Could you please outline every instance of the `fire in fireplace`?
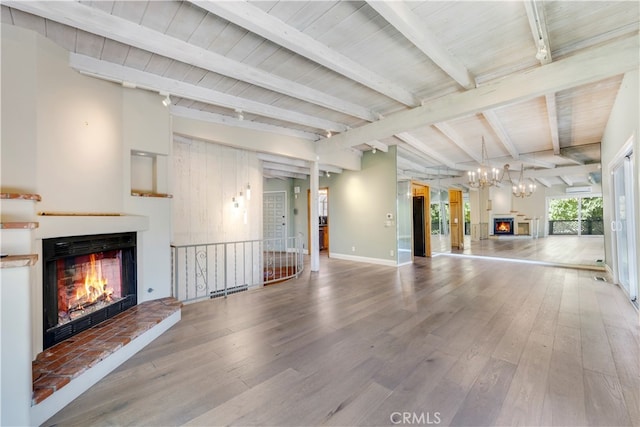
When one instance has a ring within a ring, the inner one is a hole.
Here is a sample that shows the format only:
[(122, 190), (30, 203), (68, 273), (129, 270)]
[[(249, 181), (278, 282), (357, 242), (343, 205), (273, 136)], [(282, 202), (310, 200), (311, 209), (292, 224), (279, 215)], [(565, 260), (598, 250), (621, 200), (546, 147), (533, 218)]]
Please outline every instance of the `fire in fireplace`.
[(513, 235), (514, 233), (513, 228), (514, 222), (513, 218), (494, 218), (494, 235)]
[(43, 240), (43, 252), (44, 268), (43, 277), (44, 345), (45, 349), (105, 320), (137, 304), (136, 263), (136, 233), (117, 233), (115, 234), (67, 237)]

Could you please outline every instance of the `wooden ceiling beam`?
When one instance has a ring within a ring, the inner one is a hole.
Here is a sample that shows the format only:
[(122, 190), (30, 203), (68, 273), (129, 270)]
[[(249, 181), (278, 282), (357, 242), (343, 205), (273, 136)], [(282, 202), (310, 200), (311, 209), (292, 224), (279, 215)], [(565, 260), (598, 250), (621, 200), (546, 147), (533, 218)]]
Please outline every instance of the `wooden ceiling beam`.
[(536, 0), (525, 0), (524, 3), (525, 9), (536, 48), (538, 52), (536, 57), (542, 65), (548, 64), (552, 62), (550, 41), (547, 28), (546, 17), (544, 11), (544, 4)]
[(555, 94), (546, 94), (545, 98), (547, 110), (547, 115), (553, 152), (556, 155), (560, 154), (560, 145), (559, 138), (558, 121), (556, 99)]
[[(551, 46), (549, 37), (544, 9), (544, 4), (535, 0), (526, 0), (524, 4), (536, 48), (538, 52), (536, 57), (542, 65), (548, 64), (552, 62)], [(550, 137), (552, 144), (554, 154), (559, 154), (560, 147), (558, 127), (558, 122), (555, 93), (545, 94), (545, 99), (547, 110), (547, 115), (550, 131)]]
[(547, 188), (549, 188), (551, 187), (551, 183), (547, 179), (540, 177), (539, 177), (535, 179), (537, 180), (537, 181)]
[[(573, 166), (561, 167), (553, 169), (544, 169), (530, 170), (526, 171), (526, 177), (532, 179), (536, 179), (536, 180), (554, 177), (558, 177), (562, 175), (568, 176), (579, 175), (586, 175), (592, 172), (600, 171), (600, 164), (588, 164), (590, 165), (578, 166)], [(463, 185), (467, 183), (467, 177), (465, 176), (456, 178), (442, 179), (441, 182), (442, 185)]]
[(351, 147), (376, 139), (380, 139), (421, 127), (482, 112), (487, 110), (521, 102), (551, 93), (594, 82), (638, 68), (638, 33), (633, 37), (629, 37), (595, 47), (541, 67), (508, 76), (467, 91), (453, 94), (436, 99), (429, 103), (409, 110), (399, 112), (372, 123), (346, 131), (333, 137), (331, 146), (336, 147)]
[(481, 149), (473, 149), (467, 145), (463, 139), (457, 132), (453, 127), (446, 123), (445, 122), (433, 124), (433, 126), (437, 129), (443, 134), (470, 157), (479, 163), (482, 163), (482, 156)]
[(245, 1), (225, 1), (191, 0), (192, 3), (207, 11), (263, 37), (281, 46), (313, 61), (329, 69), (380, 93), (405, 105), (412, 106), (419, 105), (419, 102), (411, 92), (391, 81), (375, 73), (348, 57), (339, 53), (273, 16)]
[(381, 142), (377, 140), (373, 140), (368, 143), (371, 147), (386, 153), (387, 151), (388, 153), (388, 145)]
[(413, 12), (406, 2), (392, 1), (367, 0), (367, 3), (386, 20), (426, 55), (439, 67), (459, 84), (466, 89), (470, 89), (476, 86), (474, 78), (464, 64), (450, 53), (430, 30), (425, 26), (423, 21)]
[(277, 126), (265, 123), (247, 120), (240, 120), (235, 117), (198, 110), (181, 106), (171, 105), (170, 110), (171, 114), (174, 116), (220, 124), (236, 127), (290, 136), (311, 141), (316, 141), (320, 139), (318, 135), (313, 133), (301, 131), (285, 127)]
[(414, 136), (406, 132), (402, 132), (395, 135), (395, 137), (406, 143), (406, 144), (423, 153), (429, 157), (446, 166), (452, 169), (458, 169), (454, 162), (446, 158), (439, 153), (435, 150), (429, 147), (423, 142)]
[(502, 124), (494, 110), (488, 110), (483, 112), (484, 117), (502, 144), (505, 148), (510, 154), (512, 158), (516, 160), (520, 157), (519, 153), (507, 132)]
[(571, 186), (573, 185), (573, 181), (566, 175), (559, 175), (559, 178), (569, 186)]
[(70, 53), (69, 62), (71, 67), (83, 73), (96, 77), (114, 81), (124, 81), (135, 84), (136, 87), (166, 93), (184, 98), (224, 107), (292, 123), (298, 124), (319, 129), (325, 129), (337, 131), (347, 129), (345, 125), (332, 121), (326, 120), (313, 116), (238, 97), (143, 71), (82, 55)]
[(284, 171), (264, 168), (262, 174), (268, 178), (291, 178), (304, 180), (307, 179), (308, 175), (291, 172)]
[(379, 115), (366, 108), (303, 85), (231, 59), (216, 53), (116, 16), (103, 12), (96, 8), (76, 2), (30, 1), (5, 1), (3, 5), (46, 18), (97, 35), (129, 45), (172, 59), (242, 81), (326, 108), (369, 121), (377, 120)]

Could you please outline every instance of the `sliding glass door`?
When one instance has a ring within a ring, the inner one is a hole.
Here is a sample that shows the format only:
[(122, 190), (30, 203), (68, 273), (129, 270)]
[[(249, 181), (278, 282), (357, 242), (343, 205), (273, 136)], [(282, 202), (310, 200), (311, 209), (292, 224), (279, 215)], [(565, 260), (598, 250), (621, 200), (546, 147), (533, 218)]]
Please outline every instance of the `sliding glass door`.
[(636, 263), (635, 226), (633, 206), (634, 206), (632, 181), (633, 165), (633, 153), (629, 153), (613, 165), (612, 176), (613, 186), (612, 190), (614, 211), (611, 225), (613, 249), (615, 260), (614, 271), (617, 282), (626, 292), (631, 300), (637, 304), (638, 290), (637, 267)]

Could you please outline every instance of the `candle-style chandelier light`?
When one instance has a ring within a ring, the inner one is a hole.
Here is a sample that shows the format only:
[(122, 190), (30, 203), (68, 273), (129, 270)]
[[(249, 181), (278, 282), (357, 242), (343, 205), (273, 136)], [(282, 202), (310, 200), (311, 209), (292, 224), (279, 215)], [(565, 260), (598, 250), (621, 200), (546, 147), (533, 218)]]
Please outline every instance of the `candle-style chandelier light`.
[(482, 142), (481, 163), (477, 171), (468, 171), (468, 185), (473, 188), (484, 188), (497, 185), (501, 179), (499, 176), (500, 170), (490, 166), (485, 144), (484, 137), (482, 137)]
[(521, 169), (518, 181), (518, 183), (512, 185), (512, 194), (516, 197), (524, 198), (531, 196), (535, 192), (536, 188), (536, 184), (531, 180), (527, 183), (524, 177), (524, 166), (525, 165), (521, 164)]
[(524, 176), (524, 164), (521, 164), (521, 168), (518, 182), (514, 183), (511, 177), (509, 168), (509, 164), (505, 164), (501, 170), (490, 166), (485, 141), (483, 136), (482, 141), (481, 163), (477, 171), (468, 171), (468, 183), (469, 187), (478, 189), (496, 186), (503, 181), (505, 174), (512, 186), (512, 194), (516, 197), (523, 198), (531, 196), (536, 191), (536, 183), (532, 180), (526, 180)]

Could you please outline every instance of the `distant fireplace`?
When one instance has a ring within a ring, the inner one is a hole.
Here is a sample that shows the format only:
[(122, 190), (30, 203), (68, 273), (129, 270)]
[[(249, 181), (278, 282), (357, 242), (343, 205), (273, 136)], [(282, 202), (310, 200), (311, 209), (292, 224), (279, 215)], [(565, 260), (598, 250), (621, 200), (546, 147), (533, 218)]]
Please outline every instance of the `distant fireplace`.
[(66, 237), (43, 240), (43, 302), (44, 336), (43, 349), (48, 348), (137, 304), (136, 257), (136, 233), (117, 233), (111, 234)]
[(494, 218), (494, 235), (514, 235), (514, 218)]

